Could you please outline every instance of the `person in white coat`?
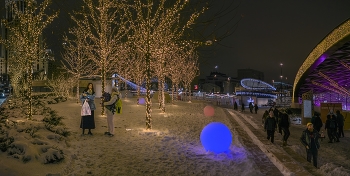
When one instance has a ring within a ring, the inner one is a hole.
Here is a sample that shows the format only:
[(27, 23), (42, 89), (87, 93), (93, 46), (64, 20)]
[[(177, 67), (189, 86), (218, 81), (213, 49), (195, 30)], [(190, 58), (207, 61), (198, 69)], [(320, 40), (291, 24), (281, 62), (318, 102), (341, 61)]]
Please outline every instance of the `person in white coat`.
[(107, 117), (108, 131), (104, 134), (107, 135), (111, 137), (114, 136), (114, 126), (113, 117), (116, 111), (115, 104), (119, 99), (119, 92), (117, 88), (115, 87), (113, 87), (110, 101), (106, 102), (104, 102), (104, 106), (106, 107), (107, 111), (106, 110)]

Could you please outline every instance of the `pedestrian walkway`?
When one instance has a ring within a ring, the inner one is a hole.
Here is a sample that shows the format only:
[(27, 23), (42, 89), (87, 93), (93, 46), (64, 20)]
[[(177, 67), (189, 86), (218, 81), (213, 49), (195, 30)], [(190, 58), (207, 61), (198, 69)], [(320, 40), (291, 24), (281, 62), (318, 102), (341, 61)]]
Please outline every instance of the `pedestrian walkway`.
[[(269, 162), (265, 163), (267, 161), (256, 161), (258, 166), (260, 165), (262, 173), (270, 175), (274, 175), (281, 172), (284, 175), (324, 175), (318, 169), (314, 168), (312, 164), (306, 161), (306, 152), (299, 140), (302, 132), (307, 128), (302, 125), (293, 125), (290, 127), (291, 135), (288, 140), (288, 146), (282, 148), (282, 135), (277, 132), (275, 134), (275, 140), (274, 144), (266, 139), (266, 133), (263, 128), (262, 119), (263, 112), (269, 108), (261, 108), (256, 115), (247, 111), (243, 113), (239, 111), (232, 110), (232, 108), (224, 108), (231, 122), (242, 137), (242, 143), (254, 153), (259, 153), (261, 152), (269, 158)], [(319, 157), (318, 162), (319, 167), (330, 162), (341, 165), (345, 170), (350, 168), (349, 164), (343, 163), (347, 161), (341, 159), (340, 160), (327, 158), (327, 150), (333, 152), (337, 155), (345, 155), (345, 158), (349, 157), (348, 150), (349, 142), (350, 142), (348, 137), (344, 138), (341, 138), (341, 142), (331, 145), (325, 140), (321, 141), (321, 148), (319, 151)], [(278, 168), (278, 171), (272, 170), (265, 172), (262, 169), (268, 168), (270, 162), (274, 164), (274, 168)], [(349, 131), (345, 131), (345, 136), (349, 136)], [(338, 149), (334, 149), (335, 146)], [(259, 152), (255, 150), (260, 150)]]

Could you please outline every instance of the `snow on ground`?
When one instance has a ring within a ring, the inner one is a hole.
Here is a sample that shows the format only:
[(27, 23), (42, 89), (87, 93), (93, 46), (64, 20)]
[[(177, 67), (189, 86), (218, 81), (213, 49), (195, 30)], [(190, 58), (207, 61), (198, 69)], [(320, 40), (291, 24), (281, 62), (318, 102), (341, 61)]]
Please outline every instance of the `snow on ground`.
[[(50, 174), (73, 175), (186, 175), (259, 175), (260, 171), (255, 168), (254, 162), (247, 157), (248, 153), (242, 145), (221, 108), (217, 108), (214, 117), (205, 117), (202, 110), (207, 104), (203, 102), (195, 102), (191, 103), (179, 102), (175, 105), (167, 104), (167, 113), (160, 113), (154, 103), (152, 112), (153, 128), (150, 132), (145, 130), (145, 106), (136, 104), (136, 98), (124, 99), (123, 108), (123, 114), (115, 116), (115, 137), (105, 137), (106, 125), (106, 117), (99, 116), (101, 110), (99, 107), (95, 112), (96, 129), (92, 130), (93, 136), (86, 135), (82, 136), (79, 128), (80, 116), (80, 105), (70, 100), (56, 104), (47, 105), (57, 111), (59, 116), (64, 116), (63, 122), (68, 131), (72, 132), (71, 136), (55, 140), (47, 140), (48, 132), (42, 127), (32, 135), (25, 133), (17, 133), (18, 130), (10, 129), (9, 135), (15, 135), (15, 142), (29, 146), (27, 150), (17, 153), (17, 158), (5, 152), (0, 152), (2, 168), (0, 172), (15, 175), (43, 175)], [(222, 122), (230, 128), (233, 134), (233, 141), (229, 152), (216, 155), (210, 152), (205, 151), (201, 145), (199, 137), (204, 126), (213, 121)], [(50, 164), (45, 164), (39, 159), (44, 155), (41, 151), (48, 146), (62, 152), (65, 158), (61, 162)], [(23, 120), (23, 126), (36, 126), (31, 122), (19, 117), (12, 118)], [(22, 154), (32, 156), (30, 161), (24, 163)], [(37, 145), (32, 143), (37, 140), (41, 140), (43, 144)], [(16, 112), (11, 115), (16, 116)]]
[[(257, 144), (247, 144), (252, 141), (244, 130), (249, 130), (232, 123), (232, 117), (226, 113), (224, 108), (214, 106), (216, 114), (212, 117), (205, 117), (202, 109), (211, 102), (194, 100), (190, 103), (179, 101), (174, 105), (166, 103), (166, 113), (161, 113), (156, 104), (152, 105), (152, 130), (145, 130), (145, 105), (136, 105), (136, 98), (125, 98), (123, 102), (123, 113), (115, 116), (115, 137), (110, 137), (103, 135), (107, 128), (106, 117), (99, 115), (101, 111), (100, 105), (95, 112), (96, 129), (92, 130), (93, 136), (87, 135), (81, 136), (80, 121), (80, 105), (71, 100), (54, 104), (46, 105), (51, 109), (55, 110), (59, 116), (63, 117), (63, 124), (48, 132), (41, 122), (45, 115), (35, 115), (35, 120), (26, 120), (20, 112), (26, 108), (14, 109), (8, 111), (10, 121), (0, 123), (3, 130), (1, 135), (14, 138), (12, 151), (0, 152), (0, 175), (276, 175), (280, 174), (281, 165), (274, 166), (267, 156), (257, 148)], [(208, 124), (215, 121), (224, 123), (232, 132), (233, 139), (229, 152), (218, 154), (205, 151), (200, 142), (199, 137), (202, 129)], [(347, 175), (350, 167), (348, 162), (349, 156), (349, 145), (340, 147), (340, 145), (334, 144), (337, 149), (332, 150), (332, 146), (321, 148), (320, 153), (320, 164), (322, 165), (317, 173), (321, 175)], [(242, 119), (250, 119), (255, 128), (260, 128), (261, 119), (259, 115), (241, 114)], [(338, 149), (342, 156), (329, 156), (330, 159), (336, 158), (335, 162), (327, 160), (324, 153), (331, 154), (338, 154)], [(256, 137), (255, 141), (263, 141), (260, 145), (266, 145), (266, 138)], [(291, 143), (297, 143), (296, 134), (292, 134)], [(68, 130), (72, 134), (66, 137), (62, 135)], [(300, 131), (304, 128), (298, 126), (292, 128)], [(290, 146), (299, 150), (298, 144)], [(291, 174), (282, 170), (284, 175)], [(347, 142), (349, 144), (349, 138), (345, 138)], [(350, 136), (347, 131), (346, 136)]]

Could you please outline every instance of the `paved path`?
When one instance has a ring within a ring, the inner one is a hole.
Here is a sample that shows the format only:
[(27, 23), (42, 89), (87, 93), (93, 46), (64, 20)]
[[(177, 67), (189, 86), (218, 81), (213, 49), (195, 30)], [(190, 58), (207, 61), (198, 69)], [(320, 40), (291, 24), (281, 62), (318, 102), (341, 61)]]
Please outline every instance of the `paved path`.
[[(322, 175), (319, 169), (314, 168), (312, 164), (306, 161), (306, 152), (299, 140), (302, 132), (305, 128), (303, 125), (293, 125), (290, 127), (291, 135), (288, 140), (290, 144), (286, 147), (282, 147), (282, 137), (279, 133), (275, 133), (275, 143), (273, 144), (266, 139), (266, 132), (264, 132), (261, 118), (264, 111), (269, 108), (261, 108), (258, 112), (258, 114), (253, 114), (248, 111), (244, 112), (236, 111), (229, 107), (223, 107), (226, 111), (227, 116), (232, 118), (230, 120), (235, 127), (242, 138), (242, 143), (252, 154), (256, 156), (256, 162), (263, 174), (270, 175), (277, 175), (282, 173), (284, 175)], [(321, 141), (321, 148), (319, 151), (319, 160), (318, 158), (319, 167), (325, 164), (330, 163), (344, 167), (346, 169), (350, 169), (350, 163), (346, 161), (350, 158), (349, 153), (350, 135), (350, 131), (345, 131), (345, 138), (340, 138), (341, 142), (329, 144), (327, 139)], [(343, 157), (331, 158), (331, 162), (328, 156), (330, 152)], [(264, 160), (260, 160), (261, 154), (265, 154), (269, 159), (269, 161)], [(265, 168), (269, 168), (268, 170), (264, 171)], [(279, 169), (277, 170), (272, 168), (273, 167)], [(271, 167), (271, 163), (275, 165)]]

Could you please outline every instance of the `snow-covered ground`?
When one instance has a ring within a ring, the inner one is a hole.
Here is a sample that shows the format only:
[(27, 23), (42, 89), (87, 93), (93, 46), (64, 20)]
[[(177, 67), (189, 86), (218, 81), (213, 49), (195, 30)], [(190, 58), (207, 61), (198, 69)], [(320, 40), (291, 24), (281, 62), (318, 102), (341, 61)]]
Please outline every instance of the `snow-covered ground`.
[[(46, 105), (56, 111), (58, 115), (63, 117), (62, 124), (49, 132), (41, 122), (45, 115), (34, 115), (34, 120), (26, 120), (23, 115), (19, 115), (25, 108), (8, 110), (0, 115), (3, 120), (3, 114), (8, 114), (7, 121), (0, 121), (1, 129), (0, 138), (14, 137), (9, 150), (0, 153), (0, 175), (137, 175), (291, 175), (299, 173), (310, 173), (310, 175), (349, 175), (350, 165), (347, 160), (349, 159), (349, 139), (350, 133), (346, 132), (347, 138), (341, 138), (341, 142), (330, 145), (324, 141), (321, 145), (319, 162), (321, 169), (313, 170), (311, 164), (304, 162), (305, 151), (300, 149), (300, 143), (297, 138), (304, 128), (300, 126), (293, 126), (290, 146), (285, 149), (279, 146), (280, 141), (276, 140), (275, 144), (269, 144), (264, 135), (261, 125), (260, 109), (259, 114), (242, 113), (213, 105), (216, 114), (211, 117), (206, 117), (203, 111), (204, 107), (211, 104), (210, 102), (195, 100), (190, 103), (179, 101), (174, 104), (166, 104), (166, 113), (161, 113), (155, 102), (152, 107), (152, 130), (145, 130), (145, 105), (136, 105), (136, 98), (125, 98), (123, 102), (123, 113), (115, 116), (115, 137), (109, 137), (104, 135), (107, 126), (106, 117), (99, 115), (101, 111), (100, 105), (95, 112), (96, 129), (92, 130), (93, 136), (87, 135), (81, 136), (80, 121), (80, 105), (72, 100)], [(230, 129), (233, 137), (229, 152), (215, 154), (204, 150), (199, 139), (202, 129), (211, 122), (222, 122)], [(302, 159), (293, 160), (293, 151), (297, 151)], [(67, 138), (62, 134), (68, 131), (72, 133)], [(285, 166), (284, 162), (293, 166)], [(283, 161), (283, 157), (290, 158)], [(2, 107), (8, 107), (5, 103)]]

